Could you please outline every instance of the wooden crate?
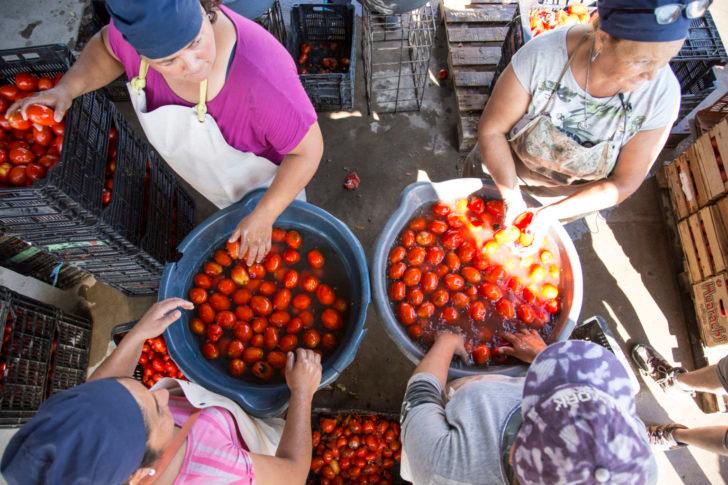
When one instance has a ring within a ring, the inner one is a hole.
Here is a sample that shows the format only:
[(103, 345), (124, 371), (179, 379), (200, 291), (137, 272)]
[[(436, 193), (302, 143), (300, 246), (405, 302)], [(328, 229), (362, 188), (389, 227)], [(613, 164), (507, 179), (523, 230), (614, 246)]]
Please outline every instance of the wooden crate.
[(693, 286), (693, 293), (696, 313), (701, 337), (705, 346), (710, 347), (722, 346), (728, 344), (728, 288), (726, 288), (726, 273), (721, 273)]
[(685, 154), (681, 154), (672, 162), (667, 167), (667, 177), (674, 209), (678, 220), (684, 219), (688, 215), (697, 211), (700, 206), (698, 198), (695, 180), (688, 159)]
[(518, 7), (516, 2), (509, 0), (441, 0), (440, 4), (448, 45), (448, 66), (454, 86), (455, 96), (458, 108), (458, 150), (463, 151), (471, 150), (477, 139), (477, 127), (480, 116), (488, 99), (490, 85), (493, 75), (501, 56), (502, 43), (506, 36), (508, 25)]
[(715, 204), (701, 209), (678, 223), (678, 229), (691, 283), (695, 284), (728, 269), (728, 238), (720, 209)]
[(691, 154), (695, 159), (698, 169), (697, 176), (701, 177), (701, 186), (705, 189), (704, 199), (708, 201), (714, 200), (725, 194), (726, 190), (726, 179), (727, 168), (724, 164), (723, 159), (714, 148), (715, 137), (713, 135), (713, 129), (711, 131), (699, 137), (693, 145), (693, 150)]

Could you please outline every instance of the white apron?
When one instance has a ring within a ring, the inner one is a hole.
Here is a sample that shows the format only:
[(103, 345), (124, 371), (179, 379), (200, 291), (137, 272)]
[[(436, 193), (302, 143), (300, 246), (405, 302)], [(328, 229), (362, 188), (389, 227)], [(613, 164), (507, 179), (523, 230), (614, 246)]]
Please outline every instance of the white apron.
[(179, 395), (179, 390), (193, 407), (200, 409), (211, 407), (222, 407), (231, 413), (237, 425), (239, 432), (250, 452), (270, 456), (275, 456), (282, 433), (285, 421), (280, 418), (259, 419), (248, 415), (232, 400), (209, 391), (197, 384), (188, 381), (169, 378), (163, 378), (151, 388), (151, 392), (167, 388), (171, 394)]
[[(148, 139), (158, 152), (183, 179), (219, 208), (224, 208), (238, 201), (247, 193), (256, 188), (270, 185), (278, 167), (267, 159), (248, 152), (242, 152), (230, 146), (223, 137), (215, 120), (206, 111), (207, 80), (200, 82), (200, 96), (198, 104), (192, 108), (178, 105), (167, 105), (148, 112), (145, 91), (148, 63), (141, 59), (139, 75), (127, 84), (131, 102)], [(306, 198), (303, 191), (297, 198)]]

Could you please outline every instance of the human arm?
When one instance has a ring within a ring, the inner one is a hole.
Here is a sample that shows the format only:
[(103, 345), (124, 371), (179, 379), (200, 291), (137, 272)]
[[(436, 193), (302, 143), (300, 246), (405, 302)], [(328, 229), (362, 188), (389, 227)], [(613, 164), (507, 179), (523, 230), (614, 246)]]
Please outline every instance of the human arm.
[(514, 333), (503, 333), (502, 336), (506, 341), (510, 343), (510, 346), (503, 346), (498, 348), (499, 353), (515, 357), (524, 362), (531, 363), (540, 352), (544, 350), (547, 346), (543, 339), (537, 331), (531, 328), (522, 328)]
[(519, 187), (515, 163), (508, 140), (508, 135), (513, 127), (527, 112), (531, 97), (527, 90), (522, 86), (515, 73), (513, 67), (509, 64), (498, 79), (481, 116), (478, 128), (478, 136), (481, 158), (499, 191), (506, 205), (506, 215), (505, 222), (508, 223), (527, 208)]
[(622, 202), (635, 192), (642, 183), (663, 147), (669, 135), (670, 126), (657, 129), (638, 132), (621, 150), (612, 174), (607, 178), (582, 185), (572, 194), (558, 202), (544, 207), (535, 212), (534, 219), (534, 225), (538, 224), (537, 219), (548, 218), (552, 220), (567, 219), (614, 206)]
[(25, 109), (31, 104), (41, 104), (54, 108), (56, 121), (60, 121), (70, 106), (73, 99), (88, 92), (93, 91), (107, 85), (121, 75), (124, 69), (121, 63), (114, 57), (108, 44), (107, 35), (108, 26), (104, 26), (101, 30), (90, 39), (82, 51), (78, 59), (64, 75), (55, 87), (16, 102), (8, 108), (7, 115), (19, 109), (26, 119)]
[(458, 355), (466, 363), (469, 358), (464, 346), (464, 338), (462, 335), (449, 332), (442, 332), (436, 338), (435, 342), (415, 369), (413, 376), (422, 373), (428, 373), (434, 376), (440, 383), (443, 388), (446, 384), (448, 371), (451, 362), (454, 355)]
[(230, 243), (240, 239), (239, 254), (241, 258), (247, 254), (246, 261), (248, 265), (261, 261), (270, 250), (272, 229), (275, 220), (305, 187), (315, 174), (323, 153), (323, 139), (318, 123), (314, 122), (299, 144), (289, 153), (285, 156), (277, 172), (271, 185), (261, 199), (254, 211), (240, 222), (229, 239)]
[(250, 454), (258, 483), (275, 484), (304, 483), (309, 471), (312, 453), (311, 418), (311, 405), (313, 396), (320, 384), (322, 371), (320, 355), (312, 351), (299, 348), (294, 358), (293, 353), (289, 353), (286, 369), (286, 381), (291, 392), (291, 396), (285, 424), (279, 445), (275, 456)]
[(195, 307), (192, 303), (180, 298), (170, 298), (154, 304), (127, 334), (112, 353), (101, 364), (88, 379), (89, 381), (113, 377), (131, 377), (138, 363), (144, 342), (148, 339), (161, 335), (167, 327), (179, 319), (181, 315), (179, 308), (191, 310)]

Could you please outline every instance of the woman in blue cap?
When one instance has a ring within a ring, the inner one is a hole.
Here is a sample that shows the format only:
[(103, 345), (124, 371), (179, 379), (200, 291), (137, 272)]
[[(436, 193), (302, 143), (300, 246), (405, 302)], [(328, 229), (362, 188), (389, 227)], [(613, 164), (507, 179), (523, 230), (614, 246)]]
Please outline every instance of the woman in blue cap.
[(252, 188), (271, 185), (253, 213), (243, 219), (231, 237), (231, 242), (240, 239), (240, 254), (247, 255), (248, 264), (261, 260), (270, 249), (272, 226), (276, 218), (305, 187), (316, 171), (323, 151), (323, 142), (314, 109), (301, 84), (293, 61), (286, 49), (262, 27), (219, 4), (220, 0), (108, 0), (106, 4), (112, 21), (89, 41), (76, 62), (55, 88), (16, 103), (7, 111), (22, 110), (32, 102), (55, 107), (57, 119), (61, 117), (75, 97), (106, 85), (124, 72), (131, 81), (128, 85), (132, 104), (149, 141), (181, 177), (218, 207), (223, 208), (239, 200)]
[(524, 189), (548, 203), (535, 213), (533, 231), (545, 230), (550, 221), (570, 219), (613, 206), (625, 200), (640, 186), (663, 147), (678, 113), (680, 102), (680, 86), (667, 62), (679, 51), (688, 32), (689, 20), (703, 15), (712, 0), (667, 1), (663, 0), (599, 0), (598, 5), (598, 23), (591, 25), (571, 25), (540, 35), (526, 43), (515, 55), (498, 80), (479, 123), (478, 144), (469, 157), (470, 166), (477, 166), (481, 159), (483, 168), (493, 178), (507, 206), (506, 223), (527, 209), (520, 190)]

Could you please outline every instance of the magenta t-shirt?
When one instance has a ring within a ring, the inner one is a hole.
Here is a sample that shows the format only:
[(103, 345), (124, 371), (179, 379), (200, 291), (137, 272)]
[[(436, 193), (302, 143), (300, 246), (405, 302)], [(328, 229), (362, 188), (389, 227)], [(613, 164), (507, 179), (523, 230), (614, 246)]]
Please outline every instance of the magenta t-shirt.
[[(235, 24), (237, 39), (233, 58), (223, 89), (207, 105), (208, 112), (216, 121), (227, 143), (240, 151), (254, 153), (279, 165), (285, 155), (299, 144), (317, 118), (316, 113), (300, 82), (294, 62), (287, 50), (264, 28), (221, 5), (220, 10)], [(150, 67), (146, 80), (147, 111), (166, 105), (194, 106), (175, 94), (161, 75)], [(139, 74), (140, 56), (111, 22), (108, 27), (108, 38), (111, 48), (124, 67), (127, 77), (131, 79)]]

